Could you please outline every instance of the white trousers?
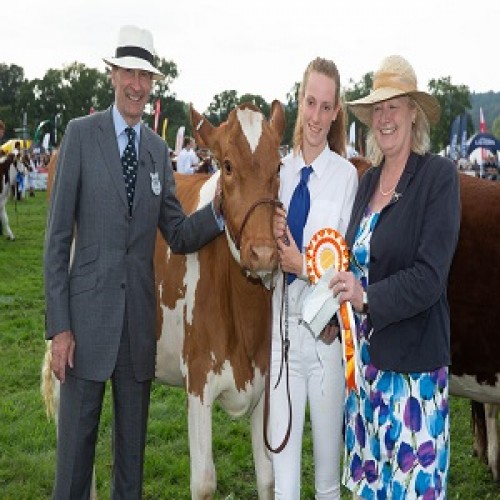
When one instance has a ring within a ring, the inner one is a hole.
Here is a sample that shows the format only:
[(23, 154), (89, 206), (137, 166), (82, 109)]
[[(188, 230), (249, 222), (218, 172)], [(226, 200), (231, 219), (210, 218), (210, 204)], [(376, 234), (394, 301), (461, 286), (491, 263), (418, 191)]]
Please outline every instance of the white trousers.
[[(315, 340), (306, 328), (290, 318), (289, 333), (290, 344), (289, 357), (289, 380), (292, 409), (292, 426), (290, 438), (285, 448), (280, 453), (272, 454), (275, 479), (275, 499), (300, 500), (301, 462), (303, 431), (307, 402), (309, 405), (313, 440), (316, 499), (340, 499), (340, 462), (343, 445), (342, 434), (345, 382), (342, 361), (341, 345), (338, 339), (328, 346), (321, 340)], [(283, 441), (289, 421), (288, 414), (289, 408), (286, 390), (286, 373), (284, 369), (280, 384), (274, 389), (279, 374), (281, 357), (281, 341), (279, 331), (279, 323), (275, 321), (273, 328), (269, 429), (272, 447), (277, 447)]]

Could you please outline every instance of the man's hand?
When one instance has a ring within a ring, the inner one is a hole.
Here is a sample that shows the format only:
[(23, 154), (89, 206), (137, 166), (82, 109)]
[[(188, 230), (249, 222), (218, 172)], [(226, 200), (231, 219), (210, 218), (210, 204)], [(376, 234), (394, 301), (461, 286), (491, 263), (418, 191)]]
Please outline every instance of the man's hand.
[(65, 380), (65, 376), (66, 366), (73, 368), (75, 345), (75, 340), (71, 331), (64, 331), (52, 337), (51, 348), (52, 359), (51, 366), (53, 371), (57, 379), (63, 384)]

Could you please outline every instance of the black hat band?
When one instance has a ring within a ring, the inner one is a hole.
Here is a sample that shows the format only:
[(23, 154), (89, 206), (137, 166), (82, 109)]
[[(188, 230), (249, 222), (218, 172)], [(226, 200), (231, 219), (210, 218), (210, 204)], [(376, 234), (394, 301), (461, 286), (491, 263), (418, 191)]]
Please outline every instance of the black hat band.
[(137, 57), (143, 59), (147, 61), (151, 64), (153, 64), (153, 57), (152, 53), (147, 50), (140, 47), (134, 46), (124, 46), (116, 48), (116, 58), (119, 58), (128, 56)]

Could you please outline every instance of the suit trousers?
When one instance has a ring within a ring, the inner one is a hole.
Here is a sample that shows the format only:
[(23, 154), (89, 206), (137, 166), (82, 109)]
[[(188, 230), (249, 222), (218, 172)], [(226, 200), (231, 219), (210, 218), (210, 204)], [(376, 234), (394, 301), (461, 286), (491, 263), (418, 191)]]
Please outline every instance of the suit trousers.
[[(343, 446), (342, 432), (345, 385), (341, 346), (338, 338), (330, 344), (325, 344), (322, 340), (313, 338), (312, 334), (295, 317), (289, 317), (289, 332), (290, 345), (289, 354), (289, 379), (292, 410), (292, 427), (290, 437), (283, 451), (272, 455), (275, 480), (275, 499), (292, 500), (300, 500), (302, 442), (307, 403), (309, 406), (313, 443), (315, 482), (315, 498), (323, 500), (340, 499), (340, 462)], [(275, 388), (280, 369), (281, 353), (281, 340), (279, 332), (279, 321), (273, 324), (270, 407), (270, 425), (272, 446), (276, 447), (281, 443), (285, 435), (288, 423), (288, 401), (286, 393), (286, 374), (284, 370), (279, 386)]]
[[(53, 498), (57, 500), (88, 500), (91, 486), (97, 436), (106, 382), (99, 382), (82, 379), (67, 375), (65, 383), (61, 384), (57, 447), (57, 468)], [(128, 329), (125, 323), (116, 364), (111, 377), (113, 416), (113, 466), (111, 492), (111, 498), (115, 500), (141, 499), (142, 493), (144, 454), (151, 385), (151, 380), (138, 382), (135, 377), (130, 352), (130, 343)]]

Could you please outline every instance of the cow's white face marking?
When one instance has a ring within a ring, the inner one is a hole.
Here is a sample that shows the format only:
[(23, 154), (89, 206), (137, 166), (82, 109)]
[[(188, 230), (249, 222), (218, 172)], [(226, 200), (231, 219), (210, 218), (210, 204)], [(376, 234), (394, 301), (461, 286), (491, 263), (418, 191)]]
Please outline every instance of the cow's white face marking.
[(261, 113), (248, 109), (237, 109), (237, 117), (240, 123), (241, 127), (250, 147), (252, 154), (254, 153), (259, 143), (262, 132), (262, 123), (263, 117)]

